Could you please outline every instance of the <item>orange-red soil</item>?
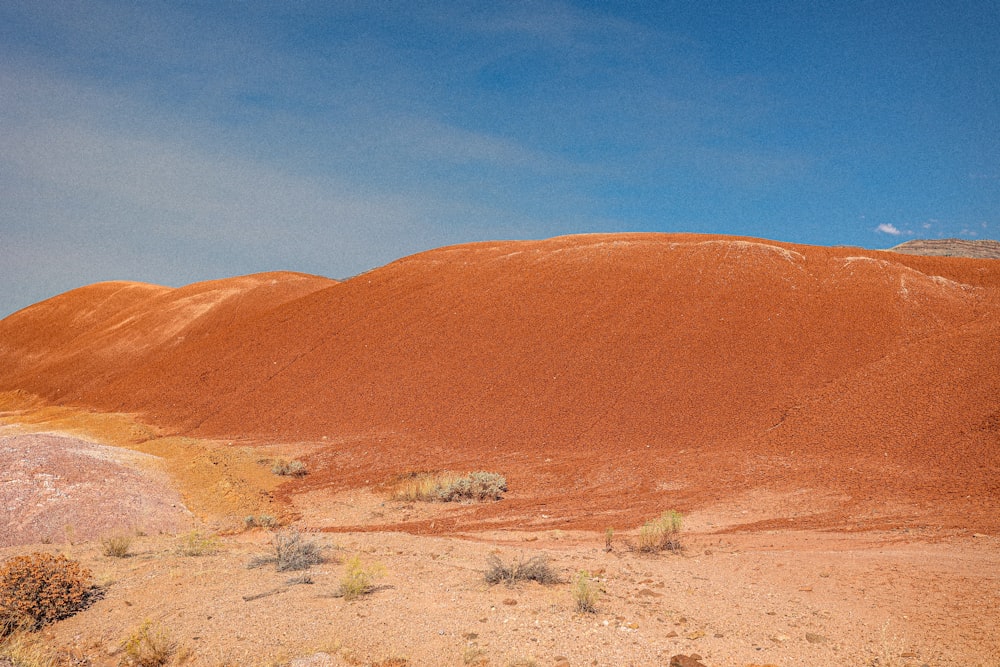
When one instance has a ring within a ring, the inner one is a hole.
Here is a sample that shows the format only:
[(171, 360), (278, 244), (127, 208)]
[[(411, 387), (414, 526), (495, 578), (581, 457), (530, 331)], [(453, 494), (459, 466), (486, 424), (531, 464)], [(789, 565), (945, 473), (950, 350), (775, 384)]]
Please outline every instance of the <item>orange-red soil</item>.
[(262, 274), (171, 289), (127, 282), (87, 286), (24, 309), (0, 322), (0, 390), (28, 392), (51, 404), (130, 414), (170, 434), (295, 447), (312, 473), (277, 490), (279, 499), (317, 498), (386, 483), (397, 475), (422, 470), (491, 470), (506, 474), (511, 491), (502, 503), (469, 506), (442, 516), (390, 519), (358, 526), (438, 533), (504, 528), (583, 528), (635, 526), (669, 506), (689, 512), (769, 494), (782, 502), (724, 527), (856, 529), (915, 528), (1000, 533), (1000, 261), (914, 256), (849, 248), (821, 248), (730, 237), (632, 234), (575, 236), (534, 242), (494, 242), (446, 248), (415, 255), (340, 283), (301, 274)]

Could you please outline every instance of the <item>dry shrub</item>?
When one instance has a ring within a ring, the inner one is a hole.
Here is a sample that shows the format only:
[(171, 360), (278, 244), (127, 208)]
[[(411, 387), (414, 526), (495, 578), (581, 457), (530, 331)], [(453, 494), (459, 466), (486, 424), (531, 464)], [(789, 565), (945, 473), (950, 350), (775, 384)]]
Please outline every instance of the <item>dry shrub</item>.
[(105, 556), (117, 558), (124, 558), (129, 556), (132, 543), (132, 536), (122, 534), (120, 535), (115, 535), (104, 538), (101, 541), (103, 553)]
[(440, 472), (436, 473), (414, 473), (399, 481), (392, 490), (390, 495), (393, 500), (409, 502), (422, 501), (428, 502), (437, 500), (439, 490), (453, 481), (458, 476), (453, 473)]
[(384, 568), (380, 563), (375, 563), (369, 566), (364, 566), (359, 556), (355, 555), (346, 562), (345, 573), (341, 580), (338, 592), (340, 596), (349, 601), (372, 592), (374, 588), (374, 581), (384, 573)]
[(489, 660), (484, 651), (477, 646), (470, 646), (463, 652), (463, 663), (466, 665), (471, 665), (481, 667), (489, 664)]
[(682, 548), (678, 537), (682, 522), (682, 514), (673, 510), (668, 510), (656, 519), (648, 521), (642, 526), (639, 533), (637, 550), (641, 552), (652, 553), (666, 550), (677, 551)]
[(62, 555), (36, 552), (29, 555), (19, 556), (8, 559), (0, 570), (0, 636), (5, 636), (19, 628), (35, 630), (47, 624), (67, 617), (84, 608), (94, 598), (94, 590), (90, 584), (91, 572), (81, 566), (79, 562), (68, 559)]
[(15, 667), (56, 667), (57, 662), (51, 651), (47, 648), (37, 635), (20, 629), (0, 641), (0, 665), (11, 665)]
[(325, 561), (323, 554), (324, 546), (316, 542), (304, 540), (299, 532), (295, 530), (281, 531), (274, 534), (273, 541), (275, 551), (276, 567), (277, 571), (302, 570), (307, 569), (314, 565), (321, 563)]
[(573, 591), (573, 595), (575, 602), (577, 611), (584, 613), (596, 613), (597, 609), (596, 603), (600, 595), (599, 589), (593, 583), (589, 572), (585, 571), (579, 571), (575, 580)]
[(213, 535), (206, 535), (197, 530), (193, 530), (181, 536), (176, 548), (177, 555), (190, 556), (200, 556), (215, 554), (220, 548), (219, 540)]
[(267, 514), (261, 514), (256, 516), (252, 515), (246, 516), (243, 521), (245, 530), (249, 530), (258, 527), (268, 529), (272, 529), (278, 526), (278, 521), (275, 516)]
[(325, 547), (317, 542), (304, 540), (299, 532), (294, 529), (275, 532), (272, 537), (273, 554), (253, 558), (247, 567), (251, 569), (265, 565), (274, 564), (278, 572), (297, 570), (304, 570), (325, 561), (324, 551)]
[(306, 466), (303, 462), (296, 460), (290, 460), (281, 458), (274, 461), (271, 467), (271, 473), (281, 476), (303, 476), (307, 474), (307, 470)]
[(484, 472), (480, 471), (471, 473), (453, 480), (451, 484), (442, 488), (440, 492), (440, 500), (446, 502), (463, 501), (468, 500), (480, 502), (491, 500), (500, 500), (503, 493), (507, 491), (507, 486), (505, 477), (496, 473)]
[(176, 650), (176, 644), (165, 630), (147, 620), (135, 630), (130, 635), (122, 644), (123, 655), (120, 661), (121, 665), (129, 667), (161, 667), (167, 664)]
[(391, 494), (392, 499), (404, 501), (449, 502), (500, 500), (507, 489), (506, 477), (496, 473), (478, 471), (462, 475), (450, 472), (426, 473), (417, 473), (409, 476), (397, 483)]
[(549, 566), (547, 557), (543, 555), (535, 556), (526, 560), (519, 558), (508, 565), (496, 554), (491, 554), (487, 559), (487, 569), (484, 576), (486, 582), (491, 585), (502, 583), (510, 587), (521, 581), (535, 581), (542, 584), (552, 584), (559, 583), (560, 579), (553, 569)]

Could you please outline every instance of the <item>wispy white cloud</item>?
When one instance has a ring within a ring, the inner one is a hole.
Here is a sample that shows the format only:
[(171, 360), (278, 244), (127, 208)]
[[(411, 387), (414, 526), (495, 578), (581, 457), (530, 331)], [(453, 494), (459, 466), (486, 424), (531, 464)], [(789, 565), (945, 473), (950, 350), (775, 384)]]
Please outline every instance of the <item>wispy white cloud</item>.
[(889, 223), (881, 223), (876, 227), (875, 231), (886, 234), (895, 235), (901, 235), (902, 233), (898, 228), (893, 225)]
[[(169, 285), (260, 270), (291, 269), (344, 278), (409, 253), (471, 238), (456, 221), (504, 218), (511, 229), (530, 227), (522, 215), (454, 198), (447, 191), (359, 182), (348, 173), (295, 170), (260, 157), (240, 146), (221, 143), (209, 127), (182, 123), (139, 100), (28, 68), (0, 67), (0, 88), (6, 92), (1, 104), (0, 169), (0, 232), (6, 250), (20, 259), (0, 263), (0, 279), (9, 286), (30, 284), (23, 290), (8, 289), (0, 300), (0, 316), (34, 301), (88, 282), (125, 278)], [(499, 139), (418, 120), (395, 124), (386, 159), (408, 152), (451, 163), (481, 163), (503, 168), (559, 168), (541, 155)], [(473, 240), (487, 230), (472, 231)], [(420, 160), (410, 154), (407, 165)]]

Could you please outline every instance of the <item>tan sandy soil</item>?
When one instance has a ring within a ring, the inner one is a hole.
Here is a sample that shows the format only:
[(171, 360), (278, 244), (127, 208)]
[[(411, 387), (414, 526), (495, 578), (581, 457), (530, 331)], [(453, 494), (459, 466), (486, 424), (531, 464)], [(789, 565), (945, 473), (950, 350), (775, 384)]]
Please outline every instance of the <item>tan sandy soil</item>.
[[(561, 655), (572, 665), (662, 665), (675, 653), (700, 653), (706, 665), (997, 665), (1000, 655), (997, 627), (1000, 549), (995, 538), (954, 538), (930, 542), (896, 532), (851, 536), (804, 532), (720, 536), (693, 529), (685, 533), (683, 555), (646, 556), (622, 550), (603, 552), (601, 535), (558, 532), (477, 534), (474, 539), (426, 537), (395, 533), (319, 535), (334, 560), (309, 571), (313, 584), (288, 584), (294, 574), (245, 568), (253, 556), (268, 553), (268, 535), (260, 532), (224, 538), (221, 554), (186, 558), (173, 553), (177, 540), (165, 536), (137, 538), (132, 558), (113, 559), (102, 556), (94, 543), (32, 547), (67, 552), (89, 566), (108, 591), (92, 608), (43, 631), (46, 642), (95, 665), (114, 665), (120, 656), (119, 643), (146, 618), (155, 621), (177, 641), (188, 665), (278, 665), (321, 651), (334, 656), (327, 664), (367, 664), (402, 656), (413, 665), (460, 665), (475, 652), (496, 666), (527, 659), (552, 666)], [(564, 580), (583, 568), (594, 573), (603, 592), (596, 615), (576, 613), (570, 584), (487, 586), (483, 581), (487, 555), (497, 551), (505, 560), (545, 553)], [(386, 568), (377, 591), (353, 603), (334, 597), (345, 567), (339, 561), (355, 553)], [(696, 525), (712, 519), (710, 513), (690, 517)]]
[[(637, 526), (618, 525), (611, 553), (604, 550), (604, 534), (560, 530), (484, 531), (439, 538), (394, 532), (328, 532), (411, 517), (430, 522), (469, 507), (391, 501), (380, 488), (298, 498), (299, 526), (308, 538), (328, 546), (329, 561), (304, 573), (278, 573), (271, 567), (247, 569), (252, 557), (270, 553), (270, 534), (260, 529), (219, 537), (220, 552), (198, 557), (177, 555), (183, 535), (146, 535), (135, 538), (129, 559), (105, 557), (97, 540), (59, 539), (50, 544), (25, 544), (0, 550), (3, 557), (38, 550), (63, 552), (84, 562), (107, 593), (89, 609), (47, 628), (40, 636), (65, 664), (115, 665), (122, 658), (121, 642), (147, 618), (166, 630), (177, 644), (174, 665), (369, 665), (404, 657), (409, 665), (522, 664), (556, 665), (561, 657), (570, 665), (664, 665), (673, 654), (699, 654), (706, 665), (996, 665), (1000, 659), (1000, 634), (993, 620), (1000, 615), (1000, 539), (983, 535), (955, 535), (953, 531), (898, 529), (850, 533), (740, 529), (758, 517), (780, 517), (810, 506), (802, 494), (748, 494), (687, 515), (681, 554), (644, 555), (628, 550)], [(544, 554), (565, 583), (550, 585), (488, 586), (482, 578), (491, 552), (507, 561)], [(375, 592), (351, 603), (334, 596), (350, 556), (385, 567)], [(603, 592), (595, 615), (576, 612), (570, 581), (579, 570), (590, 571)], [(201, 506), (202, 531), (233, 525), (233, 516)], [(148, 461), (123, 449), (110, 457), (139, 470), (149, 469)], [(75, 508), (80, 522), (102, 514), (105, 505), (79, 503)], [(228, 445), (204, 442), (207, 451), (233, 451)], [(312, 584), (288, 583), (299, 574), (309, 574)], [(81, 419), (92, 428), (101, 419), (90, 413)], [(95, 473), (106, 461), (88, 457)], [(35, 414), (36, 428), (48, 425)]]

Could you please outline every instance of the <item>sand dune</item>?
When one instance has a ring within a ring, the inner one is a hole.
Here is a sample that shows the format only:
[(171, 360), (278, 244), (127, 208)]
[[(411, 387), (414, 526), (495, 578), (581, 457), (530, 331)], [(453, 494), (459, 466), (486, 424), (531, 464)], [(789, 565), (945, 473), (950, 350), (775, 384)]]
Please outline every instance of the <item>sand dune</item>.
[(688, 510), (762, 492), (807, 495), (802, 511), (760, 514), (761, 522), (830, 527), (925, 525), (1000, 530), (1000, 262), (804, 246), (726, 236), (629, 234), (564, 237), (544, 241), (483, 243), (444, 248), (406, 258), (341, 283), (298, 274), (268, 274), (193, 285), (177, 290), (123, 282), (85, 287), (28, 308), (0, 322), (0, 390), (26, 390), (52, 402), (140, 414), (144, 420), (189, 435), (316, 443), (309, 477), (285, 487), (285, 494), (368, 486), (414, 470), (483, 468), (506, 473), (512, 489), (507, 501), (412, 529), (437, 531), (519, 523), (597, 528), (646, 518), (666, 505)]

